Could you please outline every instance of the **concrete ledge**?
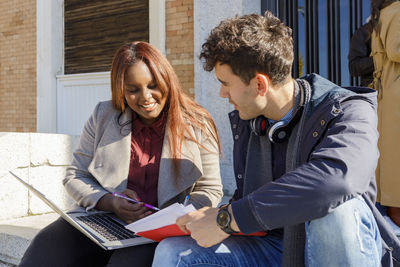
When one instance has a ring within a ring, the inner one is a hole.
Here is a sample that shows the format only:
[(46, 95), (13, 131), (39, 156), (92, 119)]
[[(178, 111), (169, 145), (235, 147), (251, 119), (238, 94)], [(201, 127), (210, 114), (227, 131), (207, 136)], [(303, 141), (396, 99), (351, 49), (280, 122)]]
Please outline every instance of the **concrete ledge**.
[(17, 219), (13, 219), (5, 220), (0, 221), (0, 266), (14, 266), (18, 264), (34, 236), (43, 228), (57, 219), (59, 215), (55, 213), (50, 213), (46, 214), (33, 216), (22, 217)]
[(0, 132), (0, 173), (0, 267), (17, 265), (34, 236), (42, 229), (58, 217), (51, 209), (8, 173), (11, 169), (24, 180), (34, 186), (62, 209), (67, 209), (73, 202), (65, 191), (62, 182), (67, 166), (72, 162), (72, 153), (78, 142), (80, 136), (75, 136), (60, 134), (20, 133)]
[[(73, 202), (66, 192), (62, 184), (66, 169), (72, 160), (72, 153), (78, 142), (79, 136), (57, 134), (25, 133), (10, 133), (0, 132), (0, 163), (1, 161), (0, 171), (0, 267), (17, 265), (35, 235), (43, 228), (59, 217), (45, 204), (7, 172), (12, 169), (18, 175), (27, 182), (31, 184), (44, 194), (63, 210), (68, 209)], [(227, 203), (230, 197), (225, 196), (221, 203)]]
[(71, 205), (72, 201), (65, 191), (62, 181), (65, 176), (66, 169), (72, 160), (72, 152), (75, 148), (78, 142), (79, 137), (60, 134), (20, 133), (10, 133), (0, 132), (0, 162), (2, 162), (0, 169), (0, 220), (15, 218), (31, 215), (52, 212), (52, 210), (26, 190), (27, 189), (8, 173), (9, 170), (14, 170), (14, 172), (27, 182), (33, 185), (61, 208), (66, 209)]

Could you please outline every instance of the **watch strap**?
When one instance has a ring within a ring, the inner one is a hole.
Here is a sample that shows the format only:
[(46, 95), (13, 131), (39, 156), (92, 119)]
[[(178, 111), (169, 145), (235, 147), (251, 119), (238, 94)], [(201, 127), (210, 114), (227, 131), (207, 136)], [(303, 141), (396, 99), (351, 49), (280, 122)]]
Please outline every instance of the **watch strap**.
[(222, 205), (219, 209), (217, 216), (218, 219), (218, 215), (222, 212), (226, 212), (227, 213), (229, 217), (229, 221), (227, 225), (225, 226), (220, 225), (217, 219), (217, 224), (220, 228), (222, 230), (226, 233), (228, 234), (239, 233), (239, 232), (234, 230), (231, 228), (232, 214), (230, 213), (228, 208), (230, 204), (225, 204), (227, 205)]

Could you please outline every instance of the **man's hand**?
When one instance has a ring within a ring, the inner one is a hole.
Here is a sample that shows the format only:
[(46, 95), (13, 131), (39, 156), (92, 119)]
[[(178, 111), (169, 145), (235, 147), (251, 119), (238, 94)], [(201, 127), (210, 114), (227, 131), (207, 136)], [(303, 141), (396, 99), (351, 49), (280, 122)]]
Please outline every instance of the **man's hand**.
[(218, 243), (231, 236), (220, 229), (216, 222), (216, 217), (218, 212), (218, 208), (205, 207), (198, 210), (189, 213), (177, 219), (176, 224), (180, 227), (182, 231), (191, 233), (191, 237), (196, 240), (198, 245), (204, 247), (210, 247)]

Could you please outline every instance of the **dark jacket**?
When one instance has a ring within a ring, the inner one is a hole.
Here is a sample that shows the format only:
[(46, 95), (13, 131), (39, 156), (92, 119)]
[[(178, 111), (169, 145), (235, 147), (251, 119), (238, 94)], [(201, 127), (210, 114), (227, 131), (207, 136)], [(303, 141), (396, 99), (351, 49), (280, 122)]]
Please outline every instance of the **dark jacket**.
[[(234, 195), (232, 205), (236, 220), (241, 231), (245, 233), (274, 229), (301, 223), (325, 216), (337, 206), (358, 195), (362, 195), (369, 203), (374, 203), (376, 196), (375, 170), (379, 154), (377, 146), (378, 134), (377, 130), (376, 99), (376, 91), (368, 88), (356, 87), (350, 90), (342, 88), (315, 74), (304, 77), (311, 84), (311, 97), (308, 112), (301, 116), (306, 116), (305, 124), (301, 133), (300, 154), (300, 165), (294, 170), (271, 182), (265, 184), (253, 192), (243, 192), (243, 184), (250, 181), (244, 176), (246, 164), (247, 147), (249, 136), (251, 132), (247, 121), (240, 120), (237, 112), (230, 113), (234, 143), (234, 168), (237, 185), (237, 190)], [(378, 226), (389, 233), (387, 239), (391, 239), (390, 228), (384, 224)], [(251, 177), (252, 182), (263, 177)], [(375, 216), (381, 216), (375, 210)]]
[(361, 76), (361, 81), (360, 85), (367, 87), (369, 86), (373, 79), (374, 65), (373, 58), (370, 56), (371, 52), (371, 39), (372, 27), (371, 23), (366, 23), (356, 30), (353, 35), (351, 39), (349, 50), (348, 59), (348, 64), (350, 75), (356, 77)]

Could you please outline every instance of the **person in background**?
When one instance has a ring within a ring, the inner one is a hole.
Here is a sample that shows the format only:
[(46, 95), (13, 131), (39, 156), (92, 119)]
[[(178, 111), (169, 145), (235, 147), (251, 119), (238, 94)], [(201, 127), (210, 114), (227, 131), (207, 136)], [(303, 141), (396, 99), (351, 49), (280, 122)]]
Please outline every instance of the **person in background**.
[[(237, 189), (230, 203), (219, 208), (204, 208), (187, 214), (177, 219), (177, 223), (183, 231), (190, 232), (191, 237), (173, 237), (164, 239), (157, 246), (153, 263), (153, 267), (188, 266), (379, 266), (390, 266), (393, 255), (400, 260), (400, 241), (393, 238), (390, 227), (376, 222), (385, 222), (375, 205), (376, 188), (375, 171), (378, 158), (377, 103), (377, 91), (363, 87), (342, 88), (314, 73), (299, 79), (292, 78), (291, 73), (294, 56), (292, 30), (267, 10), (264, 16), (253, 14), (224, 20), (212, 30), (202, 49), (200, 56), (207, 72), (215, 69), (215, 75), (221, 84), (220, 97), (228, 99), (235, 109), (229, 116), (234, 142), (233, 151), (234, 167)], [(239, 231), (245, 234), (266, 231), (266, 236), (248, 236), (236, 235)], [(390, 241), (390, 250), (384, 241)]]
[[(131, 42), (120, 47), (114, 57), (111, 69), (111, 82), (112, 100), (98, 103), (84, 128), (78, 146), (73, 155), (73, 161), (63, 182), (66, 189), (79, 207), (89, 211), (93, 209), (112, 212), (125, 222), (130, 223), (149, 215), (151, 211), (139, 203), (131, 203), (124, 199), (113, 196), (112, 192), (119, 192), (137, 200), (162, 208), (176, 202), (183, 202), (188, 194), (189, 202), (197, 208), (205, 206), (216, 206), (222, 198), (222, 187), (219, 166), (220, 143), (216, 127), (209, 113), (183, 92), (177, 77), (167, 59), (153, 46), (145, 42)], [(156, 243), (108, 251), (103, 250), (61, 218), (38, 233), (23, 256), (20, 266), (145, 266), (151, 266)]]
[(375, 68), (374, 75), (373, 86), (378, 92), (378, 115), (379, 121), (378, 128), (380, 135), (379, 143), (380, 155), (377, 171), (377, 176), (378, 196), (377, 201), (382, 205), (387, 207), (387, 214), (396, 225), (400, 227), (400, 170), (398, 161), (400, 157), (400, 2), (392, 0), (371, 0), (371, 20), (373, 27), (371, 46), (373, 59)]
[(368, 87), (371, 83), (373, 79), (374, 65), (373, 60), (371, 55), (371, 42), (372, 24), (369, 16), (366, 23), (364, 24), (353, 33), (350, 44), (348, 58), (348, 65), (351, 76), (356, 77), (360, 77), (360, 86)]

